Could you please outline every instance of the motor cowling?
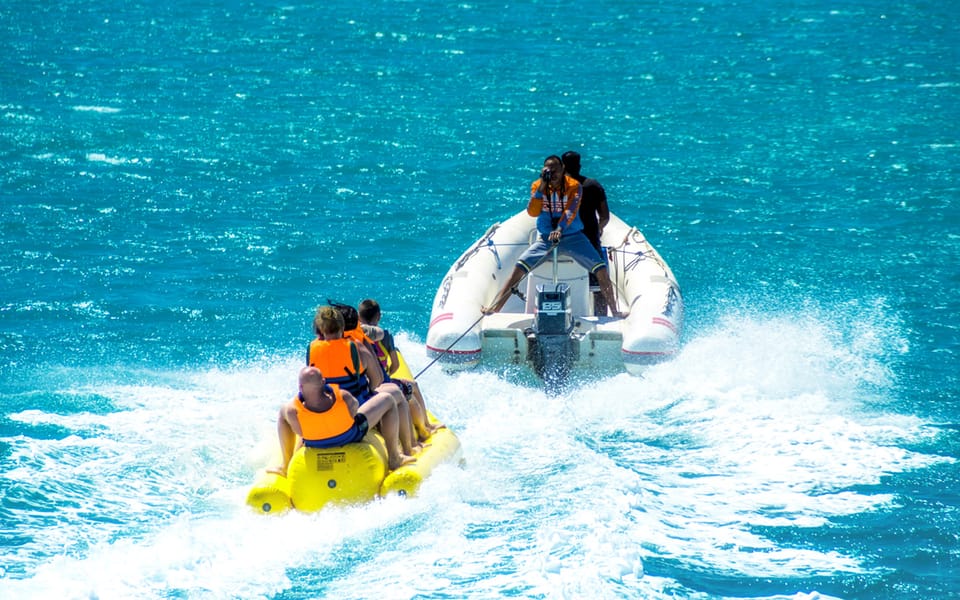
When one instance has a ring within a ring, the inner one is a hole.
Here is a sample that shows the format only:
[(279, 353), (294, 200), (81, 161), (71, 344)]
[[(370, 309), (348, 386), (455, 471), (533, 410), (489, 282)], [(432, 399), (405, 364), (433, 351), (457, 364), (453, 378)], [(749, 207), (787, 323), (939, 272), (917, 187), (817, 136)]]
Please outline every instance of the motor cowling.
[(573, 319), (569, 301), (570, 289), (568, 284), (563, 283), (555, 284), (541, 284), (537, 286), (537, 312), (535, 318), (535, 331), (540, 335), (567, 335), (573, 330)]

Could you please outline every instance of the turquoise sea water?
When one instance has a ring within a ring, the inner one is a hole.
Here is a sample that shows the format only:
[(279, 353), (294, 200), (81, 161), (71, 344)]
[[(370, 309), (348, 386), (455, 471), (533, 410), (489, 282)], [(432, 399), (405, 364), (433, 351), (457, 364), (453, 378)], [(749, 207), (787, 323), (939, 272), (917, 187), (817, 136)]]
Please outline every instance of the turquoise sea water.
[[(915, 1), (633, 2), (322, 2), (11, 2), (0, 12), (0, 598), (960, 598), (960, 332), (960, 33), (960, 3)], [(490, 371), (450, 375), (432, 367), (420, 377), (430, 405), (461, 437), (467, 466), (439, 469), (418, 498), (274, 519), (252, 515), (242, 500), (274, 441), (275, 410), (291, 395), (317, 303), (376, 297), (415, 371), (429, 364), (423, 346), (433, 294), (450, 263), (491, 224), (524, 208), (527, 185), (545, 156), (573, 148), (584, 154), (584, 173), (601, 179), (616, 215), (640, 227), (672, 266), (684, 291), (688, 317), (681, 354), (639, 379), (621, 375), (584, 383), (560, 399)]]

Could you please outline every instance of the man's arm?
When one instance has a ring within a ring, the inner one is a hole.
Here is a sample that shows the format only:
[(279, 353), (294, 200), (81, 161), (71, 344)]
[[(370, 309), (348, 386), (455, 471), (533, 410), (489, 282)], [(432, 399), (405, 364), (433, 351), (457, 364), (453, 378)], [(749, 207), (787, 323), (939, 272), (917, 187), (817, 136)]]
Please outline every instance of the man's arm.
[(560, 228), (564, 230), (572, 223), (579, 213), (580, 205), (582, 197), (582, 186), (578, 183), (568, 178), (568, 183), (573, 181), (574, 187), (567, 190), (567, 199), (565, 209), (564, 218), (561, 222)]
[(359, 355), (365, 368), (367, 378), (370, 382), (370, 387), (374, 390), (382, 384), (384, 379), (380, 363), (374, 354), (367, 348), (365, 344), (358, 344)]
[(349, 412), (352, 417), (355, 417), (359, 409), (359, 403), (353, 395), (349, 392), (341, 388), (341, 394), (344, 401), (348, 408)]
[(373, 342), (377, 342), (383, 339), (384, 335), (384, 330), (377, 326), (364, 324), (360, 324), (361, 328), (366, 336)]
[(541, 180), (536, 180), (531, 186), (531, 193), (527, 208), (528, 215), (532, 217), (536, 217), (540, 215), (542, 211), (545, 183)]
[(598, 206), (597, 210), (598, 218), (598, 227), (599, 233), (601, 233), (610, 220), (610, 215), (604, 188), (597, 181), (596, 186), (598, 190)]
[(397, 372), (400, 366), (399, 362), (399, 358), (397, 354), (397, 350), (394, 348), (389, 351), (389, 361), (388, 361), (390, 373), (388, 374), (392, 375)]
[(272, 471), (286, 475), (286, 470), (295, 448), (296, 440), (298, 436), (302, 438), (302, 432), (296, 414), (296, 408), (292, 401), (282, 407), (279, 414), (277, 428), (279, 441), (281, 449), (281, 464)]

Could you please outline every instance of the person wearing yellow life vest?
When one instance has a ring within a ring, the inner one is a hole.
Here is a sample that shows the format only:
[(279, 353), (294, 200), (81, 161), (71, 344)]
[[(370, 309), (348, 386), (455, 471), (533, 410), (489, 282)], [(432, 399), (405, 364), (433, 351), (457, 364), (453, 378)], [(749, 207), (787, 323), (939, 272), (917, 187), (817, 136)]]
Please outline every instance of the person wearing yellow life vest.
[(435, 424), (430, 422), (422, 393), (418, 384), (415, 380), (400, 379), (392, 376), (399, 367), (399, 359), (392, 335), (386, 330), (379, 326), (382, 315), (379, 303), (372, 299), (365, 299), (360, 304), (357, 311), (359, 318), (358, 330), (365, 331), (374, 331), (380, 333), (380, 339), (372, 344), (373, 350), (380, 363), (386, 378), (398, 384), (410, 402), (410, 411), (414, 427), (421, 441), (425, 440), (437, 430), (443, 427), (442, 423)]
[(415, 459), (401, 451), (399, 437), (399, 418), (394, 399), (385, 393), (374, 394), (361, 407), (353, 395), (335, 385), (329, 385), (320, 370), (308, 365), (299, 372), (299, 394), (280, 409), (278, 420), (278, 435), (281, 448), (282, 464), (270, 471), (284, 475), (295, 449), (297, 436), (301, 437), (301, 443), (307, 447), (328, 448), (361, 441), (370, 427), (379, 425), (388, 452), (388, 468), (392, 470)]
[(318, 337), (310, 343), (307, 353), (307, 365), (316, 367), (324, 373), (327, 381), (335, 384), (355, 396), (361, 406), (375, 393), (386, 393), (395, 401), (399, 417), (399, 434), (403, 452), (412, 456), (421, 448), (414, 438), (410, 409), (402, 391), (397, 385), (385, 380), (375, 356), (364, 344), (355, 342), (344, 336), (344, 320), (341, 310), (332, 306), (320, 306), (317, 311), (314, 320), (314, 330)]

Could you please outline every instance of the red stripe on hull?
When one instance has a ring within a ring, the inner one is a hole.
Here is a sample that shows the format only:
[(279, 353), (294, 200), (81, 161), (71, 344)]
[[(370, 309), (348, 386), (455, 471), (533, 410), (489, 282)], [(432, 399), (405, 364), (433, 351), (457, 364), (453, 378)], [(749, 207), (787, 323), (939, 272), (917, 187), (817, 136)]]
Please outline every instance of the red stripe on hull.
[(480, 349), (474, 350), (448, 350), (436, 348), (428, 345), (426, 347), (428, 351), (438, 352), (444, 354), (454, 354), (461, 355), (478, 354), (482, 351)]
[(668, 352), (637, 352), (628, 350), (621, 348), (621, 353), (634, 356), (668, 356), (674, 354), (672, 351)]
[(437, 323), (445, 320), (449, 320), (453, 318), (453, 313), (444, 313), (439, 315), (431, 321), (430, 326), (432, 326)]
[(654, 317), (651, 322), (655, 324), (661, 325), (667, 327), (677, 335), (677, 330), (675, 325), (670, 321), (661, 317)]

